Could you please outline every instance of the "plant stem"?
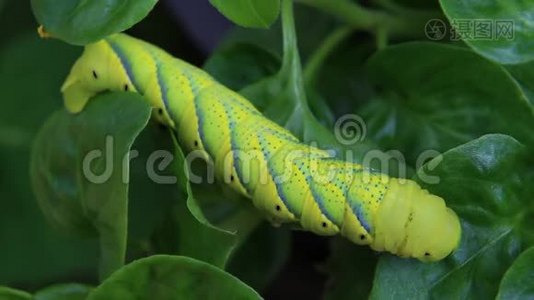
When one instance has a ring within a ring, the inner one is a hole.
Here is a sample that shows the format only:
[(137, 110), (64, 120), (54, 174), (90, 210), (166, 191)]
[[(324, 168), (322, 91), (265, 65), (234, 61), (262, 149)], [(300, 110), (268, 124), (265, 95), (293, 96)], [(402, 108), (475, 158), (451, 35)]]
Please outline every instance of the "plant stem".
[(282, 66), (280, 72), (281, 76), (286, 76), (289, 86), (293, 89), (292, 93), (294, 94), (298, 109), (309, 110), (308, 106), (302, 78), (302, 71), (298, 49), (293, 10), (293, 0), (282, 0), (281, 14), (282, 20), (283, 42), (283, 55)]
[(438, 18), (442, 15), (438, 10), (424, 9), (418, 9), (408, 8), (404, 6), (400, 5), (393, 0), (375, 0), (374, 3), (383, 8), (387, 11), (401, 15), (405, 17), (411, 16), (412, 17), (429, 19)]
[(389, 34), (387, 35), (413, 37), (423, 37), (425, 24), (431, 19), (438, 18), (442, 15), (436, 12), (423, 12), (419, 13), (411, 11), (408, 13), (391, 14), (387, 12), (365, 8), (354, 2), (346, 0), (295, 0), (302, 3), (316, 8), (331, 14), (350, 25), (355, 29), (376, 32), (380, 27)]
[(326, 38), (322, 43), (319, 49), (316, 50), (310, 58), (305, 67), (303, 77), (304, 75), (304, 80), (305, 86), (309, 86), (314, 84), (317, 78), (317, 76), (324, 63), (326, 59), (339, 44), (342, 41), (354, 30), (350, 27), (345, 26), (337, 29), (328, 36)]
[(281, 72), (287, 72), (295, 67), (300, 68), (300, 58), (298, 53), (298, 49), (296, 33), (294, 21), (293, 10), (293, 4), (291, 0), (282, 0), (281, 15), (282, 22), (283, 44), (283, 56), (282, 63)]
[(381, 50), (387, 47), (388, 41), (388, 32), (385, 30), (381, 28), (380, 28), (375, 32), (375, 36), (377, 49)]

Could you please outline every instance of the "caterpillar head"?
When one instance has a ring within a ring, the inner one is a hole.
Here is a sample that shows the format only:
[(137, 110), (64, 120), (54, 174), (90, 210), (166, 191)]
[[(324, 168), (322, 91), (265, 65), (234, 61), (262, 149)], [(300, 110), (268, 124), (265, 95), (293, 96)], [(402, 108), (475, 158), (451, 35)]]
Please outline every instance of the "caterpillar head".
[(456, 214), (446, 206), (443, 199), (420, 188), (415, 182), (408, 180), (402, 184), (396, 179), (392, 179), (385, 197), (377, 212), (375, 231), (375, 239), (371, 246), (378, 250), (385, 250), (404, 257), (412, 257), (425, 262), (437, 261), (443, 259), (455, 250), (459, 243), (461, 234), (461, 228), (459, 220)]
[(72, 113), (77, 113), (83, 110), (89, 99), (101, 92), (107, 91), (134, 90), (133, 86), (124, 69), (121, 65), (120, 59), (114, 54), (109, 44), (105, 41), (100, 41), (95, 43), (87, 45), (81, 57), (76, 61), (71, 70), (61, 89), (64, 97), (64, 103), (68, 111)]

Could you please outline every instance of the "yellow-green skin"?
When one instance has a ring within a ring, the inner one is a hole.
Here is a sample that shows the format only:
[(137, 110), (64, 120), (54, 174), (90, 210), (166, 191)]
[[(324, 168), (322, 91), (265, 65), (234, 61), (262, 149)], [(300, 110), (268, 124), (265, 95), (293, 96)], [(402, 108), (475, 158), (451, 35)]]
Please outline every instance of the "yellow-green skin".
[(299, 222), (303, 229), (322, 235), (334, 235), (339, 233), (355, 243), (368, 245), (378, 251), (388, 251), (403, 257), (413, 257), (423, 261), (437, 261), (449, 255), (458, 245), (461, 233), (460, 223), (455, 213), (445, 205), (443, 199), (422, 189), (413, 181), (395, 179), (379, 173), (375, 173), (358, 165), (333, 159), (325, 151), (302, 144), (290, 132), (262, 116), (253, 105), (237, 93), (220, 84), (203, 71), (171, 56), (155, 46), (122, 34), (117, 34), (99, 42), (87, 45), (83, 54), (74, 65), (62, 88), (66, 108), (73, 113), (81, 112), (89, 99), (100, 92), (126, 90), (136, 92), (144, 96), (154, 108), (154, 118), (175, 130), (182, 145), (188, 151), (197, 151), (203, 157), (214, 162), (217, 176), (235, 190), (252, 199), (253, 203), (272, 223)]

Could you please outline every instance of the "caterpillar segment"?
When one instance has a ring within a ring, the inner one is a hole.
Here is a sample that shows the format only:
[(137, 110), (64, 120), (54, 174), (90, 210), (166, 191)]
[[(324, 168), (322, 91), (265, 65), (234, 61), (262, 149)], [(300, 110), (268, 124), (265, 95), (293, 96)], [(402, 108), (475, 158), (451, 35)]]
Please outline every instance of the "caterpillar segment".
[[(299, 221), (292, 205), (288, 202), (287, 196), (282, 189), (283, 185), (282, 181), (275, 169), (272, 158), (287, 145), (287, 141), (284, 137), (280, 137), (276, 127), (263, 120), (258, 122), (251, 122), (250, 126), (242, 126), (238, 131), (239, 139), (247, 144), (253, 145), (252, 150), (255, 155), (258, 159), (256, 164), (259, 171), (255, 173), (251, 171), (252, 185), (253, 190), (252, 197), (253, 204), (258, 208), (265, 213), (266, 218), (274, 225), (277, 226), (283, 223)], [(247, 148), (240, 156), (243, 162), (240, 164), (244, 166), (244, 162), (250, 155)]]
[(461, 233), (460, 221), (451, 209), (447, 208), (443, 199), (429, 193), (411, 180), (400, 180), (366, 169), (359, 165), (334, 159), (326, 151), (302, 144), (287, 130), (262, 116), (254, 106), (240, 95), (219, 84), (207, 73), (171, 56), (157, 47), (123, 34), (117, 34), (85, 47), (83, 54), (76, 62), (62, 87), (66, 109), (74, 114), (80, 112), (91, 98), (102, 91), (130, 91), (143, 95), (154, 108), (154, 118), (176, 131), (179, 141), (187, 152), (194, 151), (215, 165), (215, 172), (220, 181), (246, 196), (275, 225), (298, 222), (302, 228), (320, 235), (341, 234), (356, 244), (367, 245), (378, 251), (387, 251), (403, 257), (412, 257), (424, 261), (437, 261), (449, 255), (458, 245)]

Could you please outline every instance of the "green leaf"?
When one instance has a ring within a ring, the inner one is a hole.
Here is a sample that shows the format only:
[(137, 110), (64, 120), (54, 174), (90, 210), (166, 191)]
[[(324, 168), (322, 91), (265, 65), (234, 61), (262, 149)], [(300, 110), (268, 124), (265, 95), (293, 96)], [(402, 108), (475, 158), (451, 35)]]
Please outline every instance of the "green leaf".
[[(365, 69), (367, 60), (376, 50), (374, 40), (367, 38), (363, 40), (355, 39), (348, 39), (342, 43), (332, 51), (322, 64), (317, 73), (312, 75), (307, 78), (312, 77), (311, 86), (316, 89), (318, 93), (324, 97), (334, 113), (339, 116), (349, 112), (353, 112), (371, 99), (374, 93)], [(308, 64), (304, 70), (309, 72), (310, 65)]]
[[(231, 252), (234, 248), (236, 243), (236, 235), (218, 228), (210, 224), (201, 223), (187, 207), (188, 202), (184, 201), (180, 201), (172, 210), (166, 220), (152, 238), (156, 253), (171, 253), (191, 257), (211, 264), (223, 269)], [(197, 209), (194, 213), (199, 213)]]
[(514, 262), (505, 274), (500, 284), (499, 291), (496, 299), (529, 299), (534, 298), (534, 247), (531, 247), (523, 252)]
[(433, 43), (421, 42), (413, 42), (389, 47), (370, 58), (368, 65), (370, 79), (381, 94), (357, 112), (364, 117), (371, 140), (378, 142), (383, 148), (400, 150), (412, 165), (416, 165), (420, 154), (429, 149), (443, 151), (488, 133), (503, 133), (511, 135), (526, 144), (533, 144), (534, 138), (529, 129), (534, 122), (534, 112), (514, 79), (500, 66), (479, 56), (468, 49)]
[(74, 1), (68, 0), (31, 0), (33, 12), (37, 20), (52, 37), (58, 38), (72, 44), (83, 45), (97, 41), (111, 34), (121, 32), (129, 28), (147, 16), (157, 2), (157, 0), (96, 0), (90, 1), (78, 0)]
[(222, 14), (235, 23), (244, 27), (263, 28), (267, 28), (277, 19), (280, 9), (280, 0), (271, 0), (267, 1), (261, 0), (210, 0), (210, 3), (218, 9)]
[[(74, 274), (92, 281), (95, 277), (95, 267), (97, 263), (98, 245), (94, 239), (69, 238), (54, 230), (47, 224), (32, 192), (29, 174), (30, 165), (29, 160), (32, 141), (40, 127), (49, 115), (61, 105), (59, 88), (75, 57), (80, 54), (80, 49), (57, 41), (43, 41), (34, 32), (11, 38), (0, 51), (0, 78), (2, 85), (0, 96), (2, 107), (0, 112), (0, 218), (0, 284), (22, 286), (33, 289), (70, 276)], [(14, 4), (25, 5), (18, 1), (10, 1), (7, 12), (11, 13)]]
[(175, 217), (177, 221), (179, 231), (178, 234), (179, 240), (177, 253), (195, 258), (209, 263), (221, 268), (224, 268), (231, 253), (235, 247), (237, 240), (236, 235), (210, 224), (205, 218), (201, 211), (197, 206), (195, 198), (190, 196), (184, 206), (178, 208)]
[(334, 300), (339, 299), (368, 299), (371, 291), (374, 271), (377, 263), (377, 254), (368, 247), (359, 246), (351, 242), (344, 238), (334, 238), (331, 244), (331, 255), (328, 260), (326, 266), (326, 271), (329, 276), (325, 289), (324, 299), (330, 299)]
[[(135, 258), (152, 254), (172, 254), (188, 256), (223, 268), (231, 252), (236, 246), (237, 239), (241, 237), (241, 231), (247, 227), (247, 221), (240, 222), (238, 227), (240, 235), (236, 235), (221, 228), (203, 224), (206, 220), (204, 207), (195, 207), (194, 211), (200, 214), (201, 222), (189, 211), (186, 191), (187, 179), (183, 170), (184, 158), (181, 153), (176, 153), (174, 141), (168, 129), (151, 122), (143, 131), (137, 139), (131, 149), (137, 154), (130, 162), (130, 180), (128, 223), (129, 238), (128, 257)], [(196, 206), (197, 200), (203, 204), (206, 199), (214, 200), (206, 204), (210, 211), (227, 210), (231, 205), (227, 199), (222, 199), (221, 194), (211, 190), (207, 190), (201, 195), (195, 192), (192, 206)], [(222, 222), (228, 221), (234, 215), (223, 215)], [(181, 188), (177, 189), (176, 176), (179, 184)], [(240, 207), (235, 207), (236, 213), (240, 211)], [(169, 164), (167, 158), (173, 159)]]
[[(462, 222), (462, 237), (459, 247), (451, 256), (439, 262), (427, 264), (388, 255), (381, 257), (376, 272), (372, 294), (373, 299), (390, 298), (392, 294), (397, 297), (410, 299), (419, 298), (455, 298), (486, 299), (495, 297), (500, 280), (505, 272), (524, 247), (534, 244), (531, 233), (534, 227), (531, 221), (533, 214), (531, 203), (533, 189), (526, 186), (534, 180), (532, 164), (526, 148), (514, 139), (506, 135), (493, 134), (487, 135), (448, 151), (441, 157), (431, 161), (418, 171), (418, 180), (425, 189), (444, 198), (449, 206), (458, 214)], [(438, 184), (430, 184), (435, 180), (439, 180)]]
[(161, 255), (157, 255), (138, 260), (124, 267), (115, 273), (98, 287), (93, 290), (87, 300), (110, 299), (217, 299), (224, 297), (231, 299), (262, 299), (256, 292), (231, 275), (211, 265), (187, 257)]
[(0, 299), (5, 300), (29, 300), (33, 299), (31, 294), (27, 293), (26, 292), (14, 289), (8, 287), (0, 286)]
[(58, 284), (42, 289), (35, 293), (33, 299), (36, 300), (85, 300), (92, 288), (92, 287), (83, 284), (73, 283), (69, 283), (67, 284)]
[(412, 0), (377, 0), (376, 2), (381, 6), (385, 8), (390, 8), (394, 11), (410, 8), (421, 9), (421, 10), (426, 9), (439, 9), (439, 1)]
[(507, 68), (517, 81), (523, 90), (524, 94), (529, 99), (531, 107), (534, 103), (534, 62), (527, 63), (507, 66)]
[[(518, 0), (501, 1), (495, 0), (478, 0), (470, 1), (440, 0), (443, 10), (456, 31), (470, 47), (483, 56), (503, 64), (513, 64), (524, 63), (534, 59), (534, 2)], [(489, 24), (491, 28), (485, 31), (485, 24)]]
[(67, 231), (84, 234), (96, 234), (100, 240), (101, 252), (100, 275), (104, 278), (124, 263), (127, 236), (128, 168), (129, 151), (133, 142), (139, 133), (146, 125), (150, 116), (151, 108), (144, 98), (132, 93), (112, 93), (95, 97), (83, 112), (77, 115), (73, 115), (64, 110), (59, 111), (52, 115), (42, 128), (36, 139), (32, 155), (31, 172), (33, 187), (39, 203), (46, 217), (56, 226)]
[[(258, 225), (259, 219), (255, 211), (238, 204), (234, 206), (227, 197), (221, 196), (221, 192), (213, 185), (203, 185), (199, 190), (189, 182), (189, 174), (191, 166), (186, 164), (186, 159), (177, 141), (173, 138), (175, 149), (175, 170), (181, 190), (184, 195), (180, 198), (188, 200), (178, 202), (161, 227), (154, 235), (153, 240), (157, 252), (178, 254), (192, 257), (212, 264), (219, 267), (224, 268), (230, 255), (238, 243), (247, 237), (250, 232)], [(206, 215), (210, 210), (215, 217)]]
[(219, 83), (223, 84), (233, 90), (238, 90), (265, 77), (274, 75), (279, 68), (280, 64), (280, 60), (271, 53), (253, 44), (239, 43), (234, 43), (222, 47), (213, 53), (204, 64), (203, 69), (212, 75)]
[[(217, 258), (214, 264), (221, 267), (225, 265), (230, 252), (235, 244), (235, 234), (231, 232), (218, 227), (212, 224), (204, 214), (201, 203), (197, 200), (194, 193), (189, 179), (192, 165), (188, 165), (183, 151), (177, 140), (173, 136), (176, 157), (178, 162), (176, 168), (179, 178), (178, 182), (182, 189), (186, 194), (187, 201), (186, 202), (187, 212), (195, 219), (188, 219), (194, 222), (190, 225), (184, 227), (183, 233), (187, 233), (188, 228), (190, 228), (196, 225), (201, 225), (200, 228), (204, 229), (208, 236), (213, 235), (221, 239), (221, 242), (217, 243), (223, 247), (219, 251), (215, 251), (211, 254), (205, 253), (209, 256), (216, 256)], [(215, 195), (211, 193), (206, 193), (208, 199)], [(203, 247), (203, 249), (207, 249), (207, 247)], [(186, 211), (183, 209), (182, 213)], [(185, 217), (183, 215), (178, 217)]]
[(128, 257), (136, 257), (146, 255), (153, 251), (150, 240), (155, 231), (161, 227), (166, 217), (177, 201), (185, 201), (180, 192), (176, 189), (174, 168), (171, 160), (174, 155), (174, 146), (167, 129), (153, 122), (149, 123), (136, 139), (131, 149), (134, 154), (130, 160), (130, 179), (128, 197)]
[(276, 228), (265, 222), (254, 231), (242, 245), (233, 252), (228, 264), (227, 271), (237, 277), (256, 290), (261, 291), (266, 288), (281, 270), (289, 257), (290, 251), (291, 232), (285, 228)]

